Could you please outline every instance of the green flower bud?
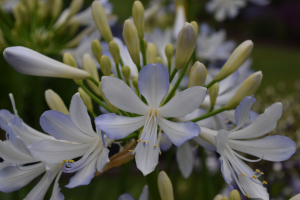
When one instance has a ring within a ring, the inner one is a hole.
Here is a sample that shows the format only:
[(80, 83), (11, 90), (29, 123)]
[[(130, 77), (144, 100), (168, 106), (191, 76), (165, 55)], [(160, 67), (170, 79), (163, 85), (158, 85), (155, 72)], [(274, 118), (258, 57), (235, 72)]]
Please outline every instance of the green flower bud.
[(99, 40), (96, 39), (92, 41), (92, 50), (93, 54), (96, 59), (99, 64), (102, 56), (102, 48), (101, 44)]
[[(75, 59), (71, 53), (65, 53), (63, 56), (63, 63), (73, 67), (78, 68), (77, 63)], [(78, 85), (83, 84), (82, 80), (75, 80), (74, 78), (75, 83)]]
[[(93, 59), (90, 55), (90, 54), (87, 53), (83, 55), (82, 64), (82, 66), (83, 70), (84, 70), (91, 74), (92, 78), (98, 82), (99, 82), (99, 77), (97, 69)], [(100, 94), (97, 84), (96, 86), (91, 80), (87, 80), (87, 82), (89, 86), (93, 91), (93, 92), (99, 96)]]
[(199, 31), (198, 25), (196, 21), (192, 21), (191, 24), (191, 26), (192, 24), (195, 29), (197, 34), (198, 37)]
[(140, 65), (140, 50), (138, 34), (137, 30), (132, 20), (129, 19), (124, 22), (123, 35), (124, 40), (130, 55), (133, 61), (136, 65)]
[(132, 84), (136, 90), (139, 95), (138, 81), (138, 77), (134, 77), (132, 80)]
[(210, 103), (212, 108), (215, 106), (216, 100), (218, 96), (219, 90), (219, 86), (218, 82), (216, 83), (209, 88)]
[(206, 79), (207, 75), (207, 71), (204, 65), (198, 61), (193, 65), (193, 66), (190, 71), (188, 86), (189, 88), (195, 86), (204, 86)]
[(233, 190), (230, 192), (229, 199), (230, 200), (241, 200), (241, 198), (240, 194), (237, 190)]
[(158, 56), (157, 58), (156, 56), (155, 63), (162, 63), (163, 65), (163, 62), (161, 58), (161, 57)]
[(53, 0), (53, 2), (51, 12), (51, 16), (53, 19), (57, 19), (61, 12), (63, 7), (63, 1), (61, 0)]
[(72, 0), (72, 1), (69, 8), (70, 10), (68, 17), (69, 18), (76, 14), (78, 12), (79, 12), (83, 5), (84, 1), (85, 0)]
[(132, 11), (132, 15), (135, 25), (137, 29), (138, 35), (140, 39), (143, 39), (144, 37), (145, 22), (144, 15), (144, 9), (143, 4), (139, 1), (135, 1), (133, 5)]
[(127, 66), (123, 66), (122, 69), (122, 73), (126, 81), (129, 81), (130, 79), (130, 68)]
[(63, 101), (59, 95), (52, 90), (50, 89), (49, 89), (45, 91), (45, 97), (47, 104), (51, 110), (55, 110), (63, 113), (69, 115), (69, 112)]
[(117, 66), (120, 60), (120, 51), (118, 46), (116, 42), (115, 41), (111, 41), (109, 44), (109, 50), (113, 58), (116, 65)]
[(155, 63), (155, 62), (157, 55), (157, 50), (156, 46), (152, 43), (148, 43), (146, 51), (146, 56), (147, 64), (151, 63)]
[(165, 48), (165, 54), (169, 63), (170, 63), (174, 54), (174, 46), (171, 44), (167, 44)]
[(110, 59), (106, 56), (102, 56), (100, 62), (100, 68), (102, 72), (105, 76), (110, 76), (111, 74), (111, 63)]
[(89, 112), (93, 112), (93, 106), (92, 101), (89, 95), (87, 94), (86, 93), (83, 89), (79, 87), (78, 90), (79, 93), (81, 98), (82, 99), (84, 103), (87, 108), (87, 109)]
[(157, 178), (158, 183), (158, 187), (161, 199), (164, 200), (174, 200), (173, 189), (172, 184), (167, 174), (163, 171), (161, 171), (158, 176), (158, 180)]

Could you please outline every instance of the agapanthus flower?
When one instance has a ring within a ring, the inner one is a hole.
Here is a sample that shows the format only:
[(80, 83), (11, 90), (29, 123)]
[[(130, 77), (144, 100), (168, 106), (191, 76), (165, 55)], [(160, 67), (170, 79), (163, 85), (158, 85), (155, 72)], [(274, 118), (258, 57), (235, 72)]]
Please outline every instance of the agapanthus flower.
[(191, 122), (181, 123), (170, 122), (166, 118), (183, 116), (190, 113), (197, 108), (201, 104), (206, 93), (206, 88), (200, 87), (193, 87), (183, 91), (174, 96), (167, 104), (161, 106), (162, 101), (169, 89), (169, 75), (165, 67), (161, 63), (156, 64), (149, 64), (142, 68), (139, 77), (138, 83), (139, 91), (147, 101), (148, 105), (143, 102), (122, 80), (109, 76), (102, 77), (102, 89), (106, 98), (115, 106), (122, 110), (140, 115), (142, 116), (132, 117), (119, 116), (115, 114), (104, 114), (96, 118), (95, 122), (97, 127), (106, 133), (108, 138), (121, 139), (143, 127), (143, 129), (137, 147), (132, 151), (135, 155), (137, 166), (145, 176), (154, 170), (158, 162), (159, 151), (157, 137), (158, 125), (168, 136), (174, 145), (179, 146), (186, 141), (195, 137), (199, 134), (200, 129), (196, 124)]
[[(139, 200), (148, 200), (149, 192), (148, 187), (146, 184), (143, 188), (142, 192), (139, 197)], [(118, 197), (118, 200), (134, 200), (134, 199), (130, 194), (126, 193)]]

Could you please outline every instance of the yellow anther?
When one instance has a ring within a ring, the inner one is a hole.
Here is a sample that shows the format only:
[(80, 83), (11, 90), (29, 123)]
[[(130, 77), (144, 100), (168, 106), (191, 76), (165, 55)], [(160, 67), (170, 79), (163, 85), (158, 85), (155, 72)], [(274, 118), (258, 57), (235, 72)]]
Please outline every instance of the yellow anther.
[(63, 163), (60, 163), (60, 165), (63, 165)]
[(141, 143), (146, 143), (145, 140)]
[(262, 182), (265, 184), (267, 184), (267, 182), (265, 181)]
[(129, 152), (135, 152), (133, 150), (129, 150)]
[(259, 174), (264, 175), (264, 173), (262, 172)]
[(241, 174), (245, 177), (245, 175), (246, 174), (242, 173)]
[(246, 195), (249, 199), (249, 195), (247, 194)]
[(260, 170), (256, 169), (256, 172), (260, 173)]
[(69, 160), (69, 162), (73, 162), (72, 163), (76, 161), (73, 160)]
[(68, 162), (65, 160), (63, 160), (63, 162)]
[(149, 141), (147, 141), (147, 144), (149, 144)]
[(62, 168), (61, 164), (60, 167), (61, 168)]
[(157, 147), (157, 145), (153, 145), (153, 147)]
[(142, 139), (138, 139), (137, 142), (140, 142), (141, 140)]
[(257, 177), (253, 175), (252, 177), (255, 179), (257, 179)]

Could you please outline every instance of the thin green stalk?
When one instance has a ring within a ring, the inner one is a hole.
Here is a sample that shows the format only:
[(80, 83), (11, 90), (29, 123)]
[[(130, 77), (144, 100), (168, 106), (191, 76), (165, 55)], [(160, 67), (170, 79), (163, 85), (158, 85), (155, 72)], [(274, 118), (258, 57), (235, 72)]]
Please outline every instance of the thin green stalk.
[(226, 110), (224, 107), (222, 107), (214, 111), (210, 112), (207, 113), (197, 118), (190, 120), (192, 122), (196, 122), (212, 116), (222, 112)]
[(171, 91), (168, 95), (166, 99), (165, 100), (163, 105), (165, 104), (172, 98), (176, 91), (181, 81), (184, 76), (187, 69), (190, 61), (191, 60), (191, 58), (182, 70), (180, 75), (177, 81)]
[(119, 64), (117, 62), (116, 66), (118, 78), (122, 80), (121, 74), (120, 73)]
[(143, 66), (147, 65), (146, 64), (146, 53), (144, 41), (143, 39), (140, 39), (141, 53), (142, 51), (143, 61)]
[(89, 77), (88, 79), (93, 82), (96, 86), (99, 86), (99, 82), (94, 79), (93, 77)]
[(123, 68), (124, 64), (122, 58), (120, 58), (120, 63)]
[(142, 71), (141, 70), (141, 65), (137, 65), (138, 72)]
[(171, 62), (168, 62), (168, 72), (170, 75), (171, 71)]
[(129, 87), (131, 87), (130, 84), (129, 80), (127, 80), (126, 83)]
[(217, 82), (218, 81), (212, 80), (210, 83), (205, 86), (207, 89), (211, 87), (213, 84)]
[(149, 190), (150, 196), (152, 200), (159, 200), (161, 199), (160, 196), (158, 189), (158, 184), (157, 180), (158, 176), (158, 170), (156, 166), (155, 170), (146, 176)]
[(211, 187), (209, 174), (206, 163), (206, 156), (205, 149), (201, 147), (200, 149), (201, 159), (202, 167), (201, 180), (202, 178), (201, 188), (203, 189), (202, 196), (203, 199), (212, 199), (213, 197), (211, 193)]
[(172, 71), (172, 73), (169, 78), (169, 82), (171, 83), (173, 79), (178, 71), (179, 70), (175, 69)]
[(97, 103), (103, 107), (108, 111), (112, 113), (112, 112), (108, 106), (104, 103), (97, 97), (91, 92), (82, 84), (80, 85), (79, 85), (92, 99), (93, 100)]
[(93, 111), (89, 111), (89, 112), (93, 117), (97, 117), (97, 116)]

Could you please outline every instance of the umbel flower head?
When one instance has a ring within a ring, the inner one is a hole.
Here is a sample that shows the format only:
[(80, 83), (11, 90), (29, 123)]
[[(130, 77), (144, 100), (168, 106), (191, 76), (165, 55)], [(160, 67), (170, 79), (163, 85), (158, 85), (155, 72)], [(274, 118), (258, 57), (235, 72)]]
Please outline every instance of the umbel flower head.
[(136, 159), (137, 167), (146, 175), (152, 172), (155, 168), (158, 162), (159, 151), (157, 137), (158, 125), (168, 136), (174, 145), (179, 146), (186, 141), (199, 135), (200, 129), (196, 124), (191, 122), (181, 123), (172, 122), (164, 118), (168, 118), (184, 116), (190, 113), (200, 106), (204, 99), (206, 94), (206, 88), (199, 86), (192, 87), (179, 93), (163, 106), (160, 105), (169, 89), (169, 75), (165, 67), (161, 63), (149, 64), (142, 68), (138, 80), (138, 87), (140, 92), (145, 98), (148, 104), (145, 104), (126, 83), (116, 78), (107, 76), (102, 78), (102, 89), (105, 96), (110, 103), (122, 110), (136, 114), (141, 116), (131, 117), (119, 116), (115, 114), (107, 114), (101, 115), (95, 119), (96, 127), (105, 132), (108, 138), (122, 139), (142, 127), (143, 129), (138, 141), (138, 146), (131, 152), (136, 154)]

